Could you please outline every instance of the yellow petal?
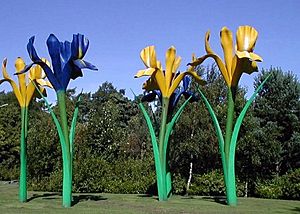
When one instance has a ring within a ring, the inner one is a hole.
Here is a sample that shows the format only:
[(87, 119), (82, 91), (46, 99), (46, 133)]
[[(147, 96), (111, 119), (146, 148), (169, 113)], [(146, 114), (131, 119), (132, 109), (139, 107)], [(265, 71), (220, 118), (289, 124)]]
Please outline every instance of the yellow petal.
[[(25, 102), (16, 83), (10, 78), (7, 72), (6, 67), (7, 63), (7, 59), (4, 59), (3, 63), (2, 64), (2, 71), (4, 79), (4, 80), (9, 82), (12, 87), (14, 93), (18, 101), (20, 106), (23, 107), (25, 104)], [(1, 83), (3, 82), (5, 81), (1, 81)]]
[(233, 48), (233, 41), (232, 32), (228, 29), (225, 27), (223, 27), (220, 33), (221, 40), (221, 44), (223, 49), (224, 57), (226, 68), (228, 72), (228, 76), (230, 79), (232, 75), (230, 71), (231, 71), (231, 66), (232, 60), (234, 55), (233, 54), (234, 49)]
[(43, 79), (37, 79), (35, 80), (38, 84), (38, 85), (42, 86), (46, 86), (50, 88), (53, 88), (52, 84), (48, 81), (46, 81)]
[(263, 60), (260, 56), (252, 52), (242, 51), (236, 51), (236, 54), (240, 59), (245, 58), (252, 60), (250, 61), (262, 62)]
[(155, 68), (157, 67), (157, 63), (156, 56), (155, 47), (153, 46), (149, 46), (145, 48), (140, 52), (140, 56), (143, 62), (147, 68), (151, 68), (149, 67)]
[(31, 80), (27, 87), (26, 93), (26, 97), (25, 106), (28, 106), (29, 105), (31, 100), (32, 100), (35, 90), (35, 86), (33, 84)]
[(163, 71), (161, 70), (157, 70), (156, 72), (155, 70), (154, 76), (155, 74), (154, 78), (156, 79), (157, 85), (158, 85), (163, 97), (166, 97), (167, 95), (168, 87), (166, 85), (165, 77)]
[(159, 88), (159, 87), (155, 79), (155, 78), (150, 77), (143, 85), (143, 89), (145, 89), (147, 91), (158, 90)]
[(134, 78), (138, 78), (144, 76), (151, 76), (155, 70), (154, 68), (147, 68), (149, 69), (140, 70), (138, 71), (134, 77)]
[(181, 60), (181, 58), (180, 57), (176, 57), (176, 50), (173, 46), (169, 48), (166, 53), (166, 66), (165, 75), (166, 87), (170, 88), (171, 81), (174, 75), (180, 64)]
[(182, 73), (181, 73), (176, 77), (172, 83), (172, 84), (168, 92), (167, 96), (170, 97), (176, 89), (184, 77), (185, 75), (189, 75), (193, 77), (196, 81), (197, 82), (201, 85), (207, 84), (205, 83), (207, 82), (202, 79), (201, 78), (195, 71), (187, 71)]
[(237, 48), (238, 51), (244, 51), (253, 52), (258, 35), (258, 32), (253, 27), (249, 26), (240, 26), (238, 29), (236, 34)]
[[(23, 74), (19, 74), (16, 76), (18, 76), (20, 92), (23, 98), (24, 97), (25, 99), (26, 95), (26, 75), (24, 72)], [(17, 72), (15, 73), (18, 73), (24, 69), (25, 67), (25, 63), (23, 59), (19, 57), (18, 57), (16, 61), (15, 62), (15, 67)]]

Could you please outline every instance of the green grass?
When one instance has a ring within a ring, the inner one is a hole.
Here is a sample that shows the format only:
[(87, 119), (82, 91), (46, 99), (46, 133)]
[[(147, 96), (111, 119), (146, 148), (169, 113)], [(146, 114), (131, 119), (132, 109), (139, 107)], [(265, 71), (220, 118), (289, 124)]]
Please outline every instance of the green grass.
[(156, 197), (149, 197), (145, 195), (119, 194), (74, 194), (74, 204), (72, 208), (62, 208), (61, 203), (61, 196), (59, 193), (37, 192), (29, 192), (29, 201), (26, 203), (20, 203), (18, 200), (18, 186), (14, 184), (0, 184), (0, 214), (21, 213), (53, 213), (57, 214), (62, 213), (69, 213), (73, 214), (80, 213), (140, 213), (198, 213), (226, 213), (230, 214), (239, 213), (253, 213), (257, 214), (278, 213), (300, 213), (300, 201), (275, 200), (251, 198), (238, 198), (238, 207), (230, 207), (224, 204), (224, 199), (220, 198), (204, 197), (193, 197), (173, 196), (168, 202), (159, 202)]

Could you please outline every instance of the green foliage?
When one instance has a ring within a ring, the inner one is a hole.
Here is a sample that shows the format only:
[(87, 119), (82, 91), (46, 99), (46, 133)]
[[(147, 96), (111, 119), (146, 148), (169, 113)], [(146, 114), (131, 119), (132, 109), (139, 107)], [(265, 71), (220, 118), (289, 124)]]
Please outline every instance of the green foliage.
[[(193, 176), (192, 183), (188, 193), (192, 195), (214, 196), (221, 196), (225, 195), (225, 188), (223, 178), (223, 172), (222, 174), (220, 170), (215, 170), (201, 175), (197, 174)], [(237, 185), (237, 192), (238, 196), (243, 196), (244, 194), (244, 188), (240, 182), (238, 180)]]
[(299, 200), (300, 198), (300, 169), (296, 169), (296, 170), (290, 172), (282, 176), (276, 176), (271, 180), (263, 181), (258, 183), (256, 187), (256, 194), (260, 197), (264, 198), (277, 199), (290, 199)]

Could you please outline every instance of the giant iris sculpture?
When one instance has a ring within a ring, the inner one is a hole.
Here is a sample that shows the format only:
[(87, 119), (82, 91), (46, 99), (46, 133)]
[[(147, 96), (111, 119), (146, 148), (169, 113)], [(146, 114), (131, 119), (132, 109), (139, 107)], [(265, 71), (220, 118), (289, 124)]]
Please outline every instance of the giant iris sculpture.
[[(44, 86), (52, 87), (50, 83), (44, 80), (46, 76), (40, 66), (35, 66), (30, 68), (28, 75), (19, 73), (25, 68), (25, 63), (23, 59), (19, 57), (15, 62), (15, 67), (18, 74), (18, 85), (9, 75), (7, 71), (7, 59), (3, 60), (2, 67), (3, 79), (0, 80), (0, 85), (4, 82), (8, 82), (11, 86), (21, 108), (21, 125), (20, 148), (20, 168), (19, 191), (19, 199), (22, 203), (27, 201), (27, 144), (28, 122), (28, 111), (29, 105), (31, 101), (36, 93), (35, 84), (38, 82), (41, 93), (45, 93)], [(43, 63), (47, 63), (46, 59), (42, 59)]]
[(34, 47), (34, 37), (30, 37), (27, 47), (29, 55), (33, 63), (25, 67), (21, 73), (25, 72), (35, 64), (36, 64), (42, 67), (53, 87), (56, 92), (58, 102), (60, 117), (60, 122), (56, 117), (48, 104), (48, 106), (58, 131), (60, 141), (62, 149), (63, 161), (63, 207), (70, 207), (72, 199), (72, 166), (74, 141), (76, 121), (78, 110), (78, 105), (76, 105), (70, 129), (69, 131), (66, 109), (66, 93), (67, 87), (71, 79), (83, 76), (82, 69), (98, 70), (95, 66), (83, 60), (89, 45), (89, 41), (80, 34), (73, 35), (73, 39), (72, 42), (67, 41), (61, 42), (57, 39), (55, 35), (51, 34), (47, 40), (48, 51), (51, 58), (53, 70), (44, 62), (38, 56)]
[(205, 48), (207, 54), (188, 64), (191, 65), (196, 66), (201, 64), (206, 58), (213, 58), (222, 74), (227, 85), (228, 91), (227, 101), (228, 103), (227, 118), (225, 136), (225, 140), (224, 140), (220, 126), (216, 116), (211, 106), (200, 89), (198, 89), (212, 118), (217, 134), (222, 161), (225, 186), (226, 186), (227, 204), (235, 206), (237, 202), (235, 176), (235, 154), (237, 139), (240, 127), (247, 110), (251, 104), (260, 89), (268, 78), (265, 79), (247, 102), (237, 119), (234, 126), (235, 104), (235, 99), (239, 80), (242, 74), (245, 73), (251, 74), (253, 72), (258, 70), (257, 66), (257, 62), (261, 62), (262, 58), (260, 56), (253, 52), (258, 35), (258, 33), (252, 26), (240, 26), (237, 31), (236, 36), (236, 44), (234, 47), (232, 32), (224, 26), (220, 33), (221, 40), (224, 56), (224, 62), (211, 48), (209, 42), (210, 32), (207, 32), (205, 38)]
[[(193, 70), (193, 66), (190, 66), (188, 70), (182, 73), (177, 71), (181, 61), (181, 58), (176, 56), (176, 50), (173, 46), (169, 48), (166, 53), (166, 66), (164, 71), (161, 64), (156, 58), (156, 54), (154, 46), (148, 46), (141, 51), (140, 56), (147, 69), (139, 70), (135, 76), (135, 77), (150, 76), (148, 80), (144, 83), (143, 88), (146, 92), (150, 92), (142, 99), (146, 101), (153, 101), (156, 95), (159, 99), (162, 107), (161, 116), (159, 135), (157, 139), (150, 117), (144, 107), (142, 103), (139, 104), (147, 123), (150, 132), (154, 155), (159, 200), (164, 201), (168, 199), (171, 194), (172, 186), (167, 157), (169, 137), (175, 124), (187, 103), (194, 98), (188, 90), (189, 80), (186, 75), (190, 75), (201, 85), (205, 84), (205, 81), (198, 76), (197, 72)], [(172, 113), (181, 95), (185, 95), (188, 99), (184, 103), (173, 116)], [(183, 79), (183, 88), (178, 90), (178, 87)]]

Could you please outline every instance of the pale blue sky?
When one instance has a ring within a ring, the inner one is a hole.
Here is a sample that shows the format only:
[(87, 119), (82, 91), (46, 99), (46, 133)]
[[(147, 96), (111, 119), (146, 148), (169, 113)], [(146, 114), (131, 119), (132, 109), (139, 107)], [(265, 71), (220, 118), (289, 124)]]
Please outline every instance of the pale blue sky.
[[(77, 87), (77, 91), (96, 91), (99, 85), (106, 81), (112, 82), (118, 89), (125, 88), (127, 96), (132, 97), (129, 87), (137, 93), (142, 93), (141, 86), (146, 78), (134, 79), (133, 77), (137, 70), (145, 68), (139, 57), (140, 50), (149, 45), (155, 45), (160, 60), (164, 62), (166, 49), (173, 44), (177, 49), (177, 54), (182, 57), (181, 70), (185, 70), (185, 66), (190, 60), (192, 52), (199, 56), (205, 54), (204, 47), (204, 35), (209, 28), (211, 32), (211, 46), (222, 57), (219, 35), (220, 29), (225, 25), (235, 33), (238, 25), (253, 25), (260, 34), (256, 45), (255, 52), (263, 57), (264, 61), (258, 65), (261, 69), (280, 66), (285, 71), (291, 70), (300, 77), (300, 21), (300, 0), (282, 0), (264, 1), (260, 0), (246, 1), (223, 1), (219, 0), (209, 1), (192, 0), (188, 1), (130, 0), (110, 0), (105, 1), (87, 0), (78, 1), (62, 0), (53, 0), (49, 1), (41, 0), (17, 0), (1, 2), (0, 13), (0, 59), (8, 58), (8, 66), (10, 74), (14, 73), (14, 62), (17, 56), (21, 56), (30, 64), (26, 47), (28, 40), (32, 35), (36, 36), (35, 46), (40, 56), (49, 58), (45, 42), (49, 34), (53, 33), (61, 40), (72, 40), (72, 33), (83, 33), (90, 41), (90, 47), (84, 59), (94, 64), (99, 68), (98, 72), (84, 71), (84, 77), (71, 82), (69, 88)], [(241, 84), (247, 86), (251, 92), (255, 73), (250, 76), (245, 74), (242, 78)], [(9, 84), (0, 85), (0, 90), (11, 90)], [(206, 64), (213, 63), (208, 60)]]

